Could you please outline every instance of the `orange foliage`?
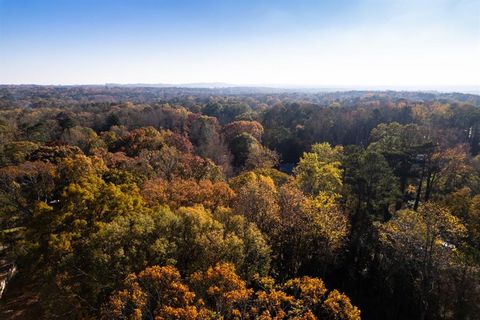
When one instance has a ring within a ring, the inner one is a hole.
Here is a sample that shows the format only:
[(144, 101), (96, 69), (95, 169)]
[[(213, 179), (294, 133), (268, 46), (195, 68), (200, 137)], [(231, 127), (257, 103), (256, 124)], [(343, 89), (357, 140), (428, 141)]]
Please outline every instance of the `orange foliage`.
[(255, 121), (234, 121), (224, 126), (223, 132), (228, 142), (237, 136), (242, 133), (248, 133), (256, 139), (260, 141), (264, 131), (263, 126), (259, 122)]
[(151, 206), (166, 204), (173, 208), (192, 206), (196, 204), (201, 204), (206, 208), (214, 210), (220, 206), (228, 206), (235, 195), (234, 191), (224, 182), (213, 182), (209, 180), (204, 180), (196, 181), (191, 179), (189, 180), (175, 179), (169, 182), (161, 179), (153, 179), (145, 182), (142, 189), (141, 193), (146, 203)]
[(258, 278), (258, 284), (265, 289), (256, 291), (247, 287), (246, 282), (236, 274), (234, 266), (228, 263), (220, 263), (203, 271), (193, 273), (189, 278), (190, 288), (182, 280), (177, 269), (171, 266), (163, 267), (156, 266), (148, 268), (137, 275), (128, 275), (126, 282), (126, 289), (115, 292), (110, 298), (109, 303), (103, 310), (103, 318), (108, 319), (114, 318), (127, 319), (142, 319), (146, 316), (157, 319), (269, 319), (298, 319), (313, 320), (318, 318), (323, 319), (337, 319), (360, 320), (360, 311), (352, 305), (348, 297), (335, 290), (326, 295), (327, 291), (321, 279), (305, 277), (289, 280), (282, 286), (277, 286), (271, 278)]

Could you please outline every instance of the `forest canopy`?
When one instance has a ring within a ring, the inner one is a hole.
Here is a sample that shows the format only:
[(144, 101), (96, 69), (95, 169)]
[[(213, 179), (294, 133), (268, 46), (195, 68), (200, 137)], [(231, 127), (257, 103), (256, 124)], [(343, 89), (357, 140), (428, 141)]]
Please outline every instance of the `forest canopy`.
[(0, 259), (3, 265), (15, 265), (18, 273), (9, 281), (0, 301), (0, 318), (16, 319), (475, 319), (480, 313), (480, 96), (455, 93), (415, 92), (323, 92), (243, 88), (206, 89), (93, 86), (0, 86)]

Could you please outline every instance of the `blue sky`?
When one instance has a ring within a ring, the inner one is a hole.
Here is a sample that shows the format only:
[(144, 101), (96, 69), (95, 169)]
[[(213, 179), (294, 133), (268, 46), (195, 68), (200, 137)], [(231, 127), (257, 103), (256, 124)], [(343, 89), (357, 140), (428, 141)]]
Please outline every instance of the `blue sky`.
[(456, 86), (480, 84), (480, 0), (334, 0), (324, 1), (302, 0), (295, 1), (281, 0), (196, 0), (0, 0), (0, 83), (75, 84), (114, 83), (168, 83), (223, 82), (238, 84), (321, 86)]

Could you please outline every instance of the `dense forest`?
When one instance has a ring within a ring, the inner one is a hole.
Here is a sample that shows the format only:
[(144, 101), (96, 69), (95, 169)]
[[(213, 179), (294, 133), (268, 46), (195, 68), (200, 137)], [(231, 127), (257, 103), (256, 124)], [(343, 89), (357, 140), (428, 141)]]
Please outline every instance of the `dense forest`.
[(417, 92), (324, 92), (253, 88), (231, 88), (215, 89), (123, 87), (113, 86), (0, 86), (0, 258), (6, 286), (0, 301), (1, 319), (375, 319), (478, 319), (480, 308), (480, 96), (455, 93)]

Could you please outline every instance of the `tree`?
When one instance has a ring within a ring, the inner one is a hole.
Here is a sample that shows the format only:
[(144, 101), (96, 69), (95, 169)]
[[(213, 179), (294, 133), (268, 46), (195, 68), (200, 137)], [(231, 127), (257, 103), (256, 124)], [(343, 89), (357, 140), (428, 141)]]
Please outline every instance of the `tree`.
[(248, 289), (246, 283), (236, 273), (235, 268), (232, 264), (220, 263), (213, 267), (209, 267), (206, 272), (194, 272), (189, 278), (189, 282), (194, 290), (198, 295), (206, 304), (214, 312), (227, 318), (233, 318), (245, 313), (249, 303), (250, 298), (253, 293), (253, 289)]
[(152, 175), (157, 176), (163, 179), (170, 180), (176, 176), (180, 175), (182, 158), (183, 156), (176, 148), (168, 146), (162, 146), (160, 150), (143, 150), (139, 153), (138, 157), (141, 161), (146, 162), (146, 166), (152, 169)]
[(258, 169), (256, 168), (264, 169), (268, 169), (273, 167), (277, 165), (279, 161), (279, 157), (275, 152), (268, 149), (264, 147), (259, 143), (250, 146), (250, 149), (246, 160), (244, 166), (245, 169), (249, 170)]
[[(241, 267), (245, 254), (245, 246), (247, 243), (240, 238), (236, 232), (226, 232), (221, 222), (215, 219), (213, 215), (202, 207), (195, 207), (191, 208), (180, 208), (177, 212), (180, 220), (175, 230), (176, 234), (174, 242), (176, 243), (177, 251), (177, 265), (180, 269), (189, 272), (205, 268), (220, 261), (229, 261)], [(267, 250), (262, 254), (268, 254)], [(264, 257), (260, 260), (266, 261)], [(237, 232), (241, 232), (240, 228)], [(259, 241), (263, 241), (260, 237)]]
[(274, 166), (278, 161), (278, 157), (275, 153), (261, 145), (258, 140), (248, 133), (241, 133), (231, 140), (229, 146), (233, 156), (233, 165), (237, 168), (251, 170), (257, 168), (269, 168)]
[(279, 187), (283, 185), (292, 181), (293, 177), (283, 172), (273, 168), (260, 168), (253, 170), (255, 174), (270, 177), (274, 182), (277, 187)]
[(477, 195), (471, 199), (468, 211), (466, 222), (467, 227), (470, 240), (473, 246), (480, 249), (480, 195)]
[(321, 194), (315, 198), (304, 201), (302, 210), (305, 211), (309, 221), (309, 225), (305, 227), (306, 231), (303, 235), (305, 242), (304, 248), (311, 248), (304, 253), (303, 260), (310, 263), (307, 270), (315, 270), (324, 276), (328, 267), (332, 265), (341, 253), (343, 248), (346, 243), (347, 237), (350, 231), (350, 224), (348, 218), (344, 213), (336, 202), (334, 197), (326, 194)]
[(223, 127), (223, 132), (225, 136), (227, 141), (232, 141), (234, 138), (243, 133), (247, 133), (254, 137), (257, 141), (261, 141), (261, 138), (264, 130), (262, 125), (256, 121), (235, 121), (228, 124)]
[(476, 173), (472, 165), (468, 151), (465, 145), (460, 145), (438, 152), (432, 156), (432, 160), (436, 163), (437, 169), (435, 173), (436, 175), (432, 178), (425, 198), (428, 200), (430, 194), (437, 196), (443, 196), (458, 190), (465, 186), (470, 186), (474, 187), (479, 182), (480, 178)]
[(323, 319), (360, 320), (360, 312), (357, 307), (353, 306), (348, 297), (335, 290), (328, 293), (321, 279), (307, 277), (292, 279), (281, 285), (276, 285), (272, 278), (259, 278), (257, 282), (261, 289), (256, 290), (248, 287), (246, 282), (237, 275), (233, 265), (226, 263), (220, 263), (208, 268), (206, 271), (198, 271), (190, 275), (186, 281), (182, 279), (178, 270), (170, 266), (161, 267), (157, 266), (150, 267), (137, 274), (130, 274), (126, 279), (123, 289), (117, 291), (111, 295), (109, 302), (104, 308), (102, 314), (104, 318), (113, 319), (133, 319), (156, 318), (179, 319), (210, 319), (219, 317), (227, 319), (276, 319), (289, 318), (310, 320)]
[(225, 182), (213, 182), (210, 180), (204, 180), (196, 181), (192, 179), (189, 180), (175, 179), (169, 182), (161, 179), (147, 180), (143, 186), (141, 193), (147, 204), (151, 206), (168, 204), (171, 208), (175, 208), (200, 204), (206, 208), (215, 211), (219, 206), (228, 207), (236, 194)]
[(26, 228), (31, 221), (34, 212), (34, 208), (40, 203), (47, 204), (56, 199), (56, 195), (57, 173), (54, 165), (40, 161), (28, 162), (28, 161), (16, 166), (11, 166), (0, 168), (0, 238), (4, 247), (9, 248), (18, 248), (17, 244), (24, 240)]
[(91, 128), (78, 126), (74, 126), (65, 130), (61, 135), (60, 140), (68, 145), (77, 146), (83, 151), (88, 154), (92, 154), (95, 149), (102, 148), (106, 148), (105, 144)]
[(0, 150), (0, 165), (2, 166), (11, 165), (15, 165), (20, 164), (27, 160), (28, 156), (40, 147), (35, 143), (27, 141), (16, 141), (12, 142), (3, 144)]
[(342, 211), (335, 198), (324, 193), (314, 198), (305, 196), (293, 184), (285, 184), (279, 190), (280, 221), (278, 226), (279, 230), (277, 237), (272, 239), (272, 243), (276, 264), (282, 274), (296, 275), (300, 273), (307, 274), (312, 274), (324, 276), (326, 272), (340, 254), (345, 244), (349, 229), (349, 222), (347, 217)]
[(312, 152), (304, 153), (297, 166), (295, 167), (294, 172), (297, 181), (301, 189), (306, 193), (315, 196), (322, 192), (326, 192), (332, 194), (336, 194), (340, 193), (342, 185), (342, 176), (341, 161), (342, 147), (332, 147), (327, 143), (318, 144), (312, 145)]
[(429, 311), (433, 289), (437, 286), (438, 279), (441, 273), (448, 268), (456, 249), (461, 245), (461, 241), (465, 238), (466, 230), (463, 224), (446, 209), (432, 202), (422, 204), (417, 212), (410, 210), (399, 210), (390, 221), (379, 225), (380, 239), (385, 248), (391, 248), (385, 253), (396, 263), (400, 263), (411, 272), (417, 288), (420, 299), (419, 319), (424, 319)]
[(165, 144), (165, 140), (162, 134), (153, 127), (143, 127), (145, 128), (134, 129), (127, 135), (121, 138), (117, 143), (115, 147), (115, 151), (120, 151), (125, 152), (129, 156), (135, 156), (139, 155), (142, 150), (159, 150)]
[(194, 147), (197, 154), (205, 158), (208, 158), (214, 161), (214, 163), (222, 167), (225, 173), (229, 173), (230, 167), (229, 169), (230, 156), (229, 152), (224, 142), (220, 133), (220, 126), (216, 118), (191, 114), (189, 118), (190, 122), (188, 130), (188, 136)]
[(231, 183), (236, 192), (236, 196), (233, 203), (233, 210), (238, 214), (242, 215), (248, 220), (255, 223), (259, 229), (270, 237), (277, 233), (280, 220), (279, 211), (279, 207), (276, 201), (277, 192), (274, 181), (270, 178), (250, 172), (241, 178), (246, 182), (240, 184), (234, 179)]
[(205, 311), (197, 308), (194, 303), (195, 295), (182, 280), (179, 272), (174, 267), (170, 266), (161, 267), (157, 266), (153, 266), (146, 269), (137, 275), (131, 274), (126, 280), (126, 289), (117, 292), (110, 297), (109, 304), (103, 311), (103, 317), (107, 319), (137, 319), (139, 320), (147, 318), (167, 318), (191, 320), (196, 319)]
[(326, 317), (326, 319), (339, 320), (341, 319), (358, 320), (360, 319), (360, 310), (356, 307), (352, 305), (349, 298), (345, 295), (336, 290), (332, 290), (328, 295), (327, 299), (323, 303), (323, 313)]
[[(429, 186), (435, 175), (436, 168), (435, 163), (431, 161), (435, 146), (430, 138), (431, 134), (423, 127), (413, 124), (402, 125), (398, 123), (395, 122), (387, 124), (381, 124), (372, 130), (370, 136), (371, 142), (368, 149), (381, 153), (399, 178), (399, 188), (404, 200), (408, 200), (408, 195), (406, 192), (410, 178), (418, 176), (417, 191), (415, 199), (415, 209), (419, 205), (424, 179), (427, 183), (427, 189), (426, 194), (429, 195)], [(401, 203), (397, 201), (396, 209), (400, 208)]]
[(67, 112), (61, 112), (57, 114), (56, 119), (61, 129), (64, 130), (74, 127), (76, 124), (76, 122), (72, 114)]
[(388, 219), (390, 215), (389, 210), (389, 206), (395, 202), (399, 195), (397, 180), (384, 157), (380, 153), (370, 150), (366, 150), (356, 147), (346, 149), (344, 161), (344, 179), (351, 198), (349, 201), (354, 207), (352, 209), (354, 215), (353, 224), (363, 219), (362, 215), (364, 211), (373, 216), (378, 215), (383, 215), (384, 219)]
[(40, 161), (49, 162), (54, 164), (58, 164), (62, 162), (66, 158), (73, 158), (79, 155), (84, 155), (81, 149), (75, 146), (60, 146), (41, 146), (32, 152), (28, 155), (27, 160), (32, 161)]

